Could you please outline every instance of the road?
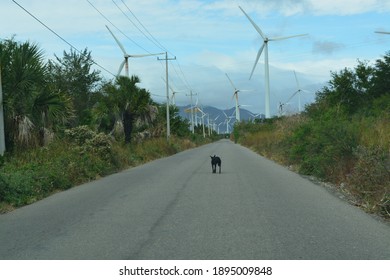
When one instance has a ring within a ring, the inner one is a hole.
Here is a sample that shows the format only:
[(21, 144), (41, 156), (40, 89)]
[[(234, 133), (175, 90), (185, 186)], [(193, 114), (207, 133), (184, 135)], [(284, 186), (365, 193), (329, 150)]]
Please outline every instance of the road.
[[(390, 227), (334, 196), (321, 187), (241, 146), (226, 140), (221, 141), (190, 150), (109, 176), (54, 195), (36, 203), (0, 216), (0, 259), (298, 259), (390, 259)], [(222, 174), (212, 174), (209, 154), (222, 156)]]

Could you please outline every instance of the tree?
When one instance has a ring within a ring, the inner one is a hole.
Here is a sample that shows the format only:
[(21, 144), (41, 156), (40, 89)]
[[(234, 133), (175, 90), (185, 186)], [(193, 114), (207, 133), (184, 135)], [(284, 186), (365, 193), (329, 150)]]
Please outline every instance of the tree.
[[(181, 137), (190, 136), (189, 123), (187, 119), (183, 119), (179, 114), (179, 109), (178, 107), (174, 105), (170, 105), (169, 109), (170, 115), (170, 128), (171, 134)], [(164, 131), (166, 134), (166, 103), (164, 104), (165, 103), (159, 105), (158, 116), (158, 123), (157, 125), (160, 131)]]
[(151, 121), (152, 115), (152, 101), (150, 97), (150, 93), (146, 90), (138, 87), (137, 84), (141, 81), (137, 76), (133, 76), (130, 78), (122, 76), (117, 78), (114, 82), (110, 82), (103, 86), (102, 94), (98, 101), (94, 107), (94, 113), (95, 121), (99, 127), (105, 127), (107, 130), (107, 126), (113, 128), (116, 121), (120, 120), (123, 126), (126, 143), (130, 143), (134, 125), (135, 119), (142, 119), (145, 121)]
[(373, 80), (372, 79), (373, 84), (372, 88), (371, 95), (373, 98), (377, 98), (383, 95), (389, 95), (390, 93), (390, 52), (389, 52), (382, 58), (384, 59), (379, 59), (376, 61)]
[(50, 76), (50, 81), (56, 89), (66, 94), (71, 100), (75, 109), (76, 115), (75, 119), (73, 121), (73, 126), (86, 124), (90, 124), (91, 118), (91, 109), (94, 102), (94, 97), (99, 88), (99, 82), (101, 82), (100, 72), (91, 68), (94, 63), (90, 52), (86, 48), (80, 53), (73, 50), (68, 53), (64, 51), (63, 58), (56, 57), (56, 61), (49, 60), (48, 65), (48, 69)]
[(331, 72), (332, 80), (329, 81), (329, 86), (324, 87), (321, 91), (317, 92), (317, 94), (315, 106), (325, 110), (336, 108), (336, 112), (344, 112), (350, 115), (354, 114), (369, 106), (373, 100), (378, 96), (377, 89), (375, 89), (375, 82), (378, 76), (376, 68), (371, 66), (366, 62), (358, 61), (358, 65), (353, 69), (346, 68), (338, 72)]

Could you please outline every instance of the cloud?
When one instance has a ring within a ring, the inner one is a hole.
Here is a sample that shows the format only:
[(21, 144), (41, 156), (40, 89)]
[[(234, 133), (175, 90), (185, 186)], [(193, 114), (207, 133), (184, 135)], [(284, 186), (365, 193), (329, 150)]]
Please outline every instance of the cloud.
[(315, 41), (313, 44), (313, 53), (327, 54), (328, 55), (332, 54), (338, 50), (343, 49), (345, 46), (342, 44), (334, 42), (328, 41)]
[(318, 15), (354, 15), (369, 12), (382, 12), (385, 10), (389, 11), (390, 7), (388, 1), (380, 0), (345, 0), (341, 1), (337, 0), (309, 0), (310, 4), (310, 10), (313, 14)]
[(277, 12), (285, 16), (290, 16), (300, 14), (325, 15), (354, 15), (369, 12), (374, 12), (381, 13), (386, 11), (390, 11), (390, 2), (383, 0), (342, 0), (344, 1), (336, 0), (276, 0), (272, 1), (264, 0), (252, 0), (246, 1), (246, 5), (251, 9), (255, 9), (258, 14), (265, 16), (272, 13)]

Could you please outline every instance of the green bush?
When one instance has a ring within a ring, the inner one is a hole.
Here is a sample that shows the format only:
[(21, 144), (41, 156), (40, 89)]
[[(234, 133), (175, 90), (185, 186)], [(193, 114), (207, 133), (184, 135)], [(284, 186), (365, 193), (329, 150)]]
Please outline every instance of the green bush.
[(38, 148), (27, 151), (10, 159), (0, 170), (0, 202), (5, 202), (17, 206), (25, 205), (46, 196), (54, 191), (67, 189), (74, 185), (82, 183), (113, 172), (119, 169), (117, 160), (112, 148), (112, 143), (110, 137), (101, 133), (98, 135), (85, 126), (66, 131), (66, 140), (58, 140), (45, 147)]
[(294, 130), (290, 136), (286, 137), (285, 141), (287, 157), (292, 164), (298, 164), (300, 173), (316, 176), (320, 178), (335, 181), (343, 179), (338, 177), (339, 170), (348, 165), (347, 163), (353, 158), (353, 149), (358, 145), (359, 128), (345, 116), (335, 114), (337, 113), (332, 111), (327, 113), (319, 120), (315, 120), (311, 119), (303, 123)]

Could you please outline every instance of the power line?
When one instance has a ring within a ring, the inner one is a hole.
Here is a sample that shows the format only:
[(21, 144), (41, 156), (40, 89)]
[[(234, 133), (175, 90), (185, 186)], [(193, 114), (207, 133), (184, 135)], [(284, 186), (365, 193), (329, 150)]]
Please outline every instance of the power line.
[[(84, 56), (84, 54), (74, 46), (61, 36), (47, 25), (40, 20), (34, 15), (17, 2), (15, 0), (11, 0), (27, 13), (42, 25), (54, 34), (64, 42), (79, 53)], [(91, 60), (93, 64), (94, 64), (115, 77), (115, 74), (114, 74), (99, 64), (93, 60)]]
[(165, 51), (167, 51), (165, 47), (161, 45), (158, 41), (146, 28), (141, 22), (130, 9), (122, 0), (122, 2), (126, 7), (127, 9), (133, 16), (138, 22), (145, 30), (149, 35), (149, 36), (142, 30), (138, 27), (136, 23), (134, 23), (131, 19), (119, 6), (114, 0), (111, 1), (115, 4), (115, 5), (122, 13), (139, 31), (140, 32), (151, 42), (159, 48)]
[(121, 12), (136, 28), (149, 40), (151, 41), (151, 39), (136, 25), (126, 14), (118, 5), (114, 0), (111, 1), (114, 3), (114, 4)]
[(86, 0), (101, 16), (113, 26), (123, 35), (132, 42), (140, 48), (144, 50), (146, 52), (150, 54), (152, 53), (148, 51), (147, 50), (132, 39), (129, 37), (123, 32), (110, 20), (94, 5), (88, 0)]
[(190, 91), (191, 89), (191, 88), (190, 84), (189, 84), (187, 79), (183, 71), (179, 62), (178, 61), (177, 59), (176, 62), (183, 77), (184, 81)]
[(120, 1), (125, 5), (128, 10), (134, 17), (145, 30), (153, 39), (158, 45), (162, 47), (162, 49), (165, 49), (163, 50), (170, 52), (154, 37), (142, 23), (137, 17), (130, 9), (126, 3), (122, 0)]

